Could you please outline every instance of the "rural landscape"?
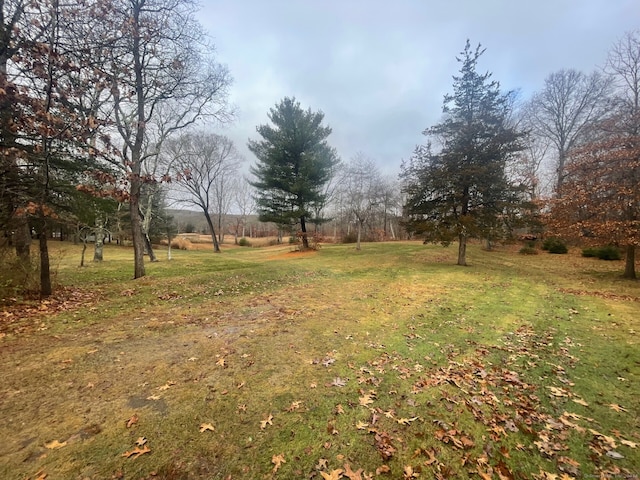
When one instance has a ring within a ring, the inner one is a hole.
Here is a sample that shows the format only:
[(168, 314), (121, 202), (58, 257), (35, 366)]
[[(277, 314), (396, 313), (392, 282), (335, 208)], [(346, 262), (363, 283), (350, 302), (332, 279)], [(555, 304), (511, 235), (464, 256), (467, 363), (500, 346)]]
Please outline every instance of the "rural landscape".
[[(421, 2), (402, 0), (400, 30), (393, 24), (397, 11), (353, 10), (354, 3), (293, 3), (276, 15), (261, 2), (251, 2), (256, 12), (283, 23), (281, 28), (243, 28), (242, 39), (220, 19), (220, 28), (241, 48), (249, 38), (251, 45), (239, 68), (244, 98), (201, 21), (211, 21), (212, 4), (183, 0), (0, 0), (0, 436), (0, 478), (13, 480), (366, 479), (468, 478), (508, 480), (638, 479), (640, 474), (640, 286), (637, 275), (640, 234), (640, 30), (620, 31), (591, 71), (555, 64), (534, 90), (505, 89), (483, 63), (502, 55), (468, 38), (451, 49), (447, 68), (401, 70), (404, 45), (378, 58), (364, 39), (379, 33), (373, 24), (389, 17), (389, 46), (403, 38), (412, 12), (431, 19)], [(371, 85), (390, 80), (382, 90), (398, 101), (373, 117)], [(424, 117), (413, 94), (419, 82), (441, 104)], [(219, 2), (220, 18), (255, 20), (244, 15), (245, 2)], [(279, 51), (294, 52), (303, 44), (310, 48), (275, 75)], [(224, 134), (253, 118), (249, 139)], [(300, 20), (315, 15), (324, 28), (299, 31)], [(431, 42), (425, 56), (437, 66), (442, 44)], [(274, 63), (250, 75), (264, 49)], [(302, 68), (317, 55), (320, 75)], [(327, 48), (329, 29), (345, 41)], [(233, 100), (242, 99), (249, 116), (243, 117)], [(305, 82), (278, 83), (287, 73)], [(344, 91), (331, 82), (339, 70)], [(348, 83), (351, 74), (368, 81)]]

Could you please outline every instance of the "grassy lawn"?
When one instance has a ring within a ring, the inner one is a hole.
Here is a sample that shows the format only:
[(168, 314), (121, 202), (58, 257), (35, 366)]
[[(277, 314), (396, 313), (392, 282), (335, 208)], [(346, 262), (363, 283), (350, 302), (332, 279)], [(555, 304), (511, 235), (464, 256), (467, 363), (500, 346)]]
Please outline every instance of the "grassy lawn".
[(46, 302), (0, 309), (0, 479), (269, 479), (464, 478), (493, 479), (639, 478), (640, 472), (640, 283), (621, 280), (622, 264), (570, 255), (518, 256), (516, 247), (487, 252), (473, 245), (469, 251), (470, 267), (455, 267), (456, 249), (408, 242), (365, 244), (359, 253), (350, 245), (326, 245), (317, 252), (301, 254), (286, 247), (228, 248), (218, 255), (206, 250), (173, 251), (173, 260), (147, 264), (147, 277), (132, 281), (132, 251), (107, 245), (104, 262), (79, 269), (80, 246), (53, 244), (59, 294)]

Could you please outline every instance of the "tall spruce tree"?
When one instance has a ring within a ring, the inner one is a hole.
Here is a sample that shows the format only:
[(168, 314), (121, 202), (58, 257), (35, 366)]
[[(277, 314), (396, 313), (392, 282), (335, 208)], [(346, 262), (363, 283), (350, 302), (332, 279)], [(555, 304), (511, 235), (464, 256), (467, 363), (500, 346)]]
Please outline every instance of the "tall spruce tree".
[(460, 75), (453, 77), (453, 94), (444, 96), (443, 108), (444, 120), (422, 132), (431, 140), (425, 145), (417, 147), (410, 161), (402, 166), (402, 175), (407, 196), (405, 207), (408, 231), (425, 235), (425, 240), (447, 244), (457, 239), (459, 243), (458, 265), (466, 265), (466, 245), (469, 238), (497, 239), (507, 233), (512, 225), (509, 221), (517, 218), (522, 197), (520, 187), (513, 184), (506, 174), (506, 164), (513, 154), (521, 150), (523, 134), (510, 126), (509, 121), (513, 101), (511, 93), (501, 94), (499, 82), (491, 80), (491, 73), (478, 74), (477, 63), (484, 51), (479, 44), (474, 50), (468, 41), (458, 60), (461, 64)]
[(317, 223), (320, 219), (313, 218), (314, 206), (325, 201), (324, 185), (330, 180), (334, 167), (339, 161), (336, 152), (326, 141), (332, 131), (330, 127), (321, 125), (325, 114), (302, 109), (299, 102), (292, 98), (286, 97), (271, 110), (268, 115), (272, 125), (259, 125), (257, 131), (263, 140), (249, 140), (248, 147), (257, 158), (257, 163), (250, 169), (256, 179), (252, 184), (257, 190), (256, 199), (260, 220), (293, 227), (299, 223), (302, 234), (303, 249), (309, 247), (307, 235), (306, 223), (310, 220)]

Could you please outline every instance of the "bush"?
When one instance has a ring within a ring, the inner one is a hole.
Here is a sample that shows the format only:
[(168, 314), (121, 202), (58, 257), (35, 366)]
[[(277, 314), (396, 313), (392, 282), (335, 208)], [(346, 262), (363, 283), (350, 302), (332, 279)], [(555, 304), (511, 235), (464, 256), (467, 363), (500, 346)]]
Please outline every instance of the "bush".
[(569, 251), (566, 245), (561, 239), (554, 237), (549, 237), (543, 242), (542, 249), (547, 251), (553, 254), (565, 254)]
[(180, 250), (191, 250), (192, 248), (192, 244), (188, 239), (180, 237), (177, 237), (172, 240), (171, 244), (172, 248), (176, 248)]
[(245, 237), (243, 237), (239, 239), (238, 244), (240, 246), (244, 246), (249, 247), (251, 246), (251, 242)]
[(620, 260), (622, 257), (620, 250), (616, 247), (612, 245), (600, 247), (591, 247), (583, 249), (582, 254), (583, 257), (596, 257), (603, 260)]
[(616, 247), (612, 245), (608, 245), (600, 248), (597, 255), (599, 259), (606, 260), (621, 260), (622, 256), (620, 250)]
[(344, 235), (342, 239), (342, 243), (347, 244), (356, 243), (357, 241), (357, 233), (351, 233)]
[(531, 246), (523, 246), (519, 251), (520, 254), (525, 255), (536, 255), (538, 254), (538, 250)]

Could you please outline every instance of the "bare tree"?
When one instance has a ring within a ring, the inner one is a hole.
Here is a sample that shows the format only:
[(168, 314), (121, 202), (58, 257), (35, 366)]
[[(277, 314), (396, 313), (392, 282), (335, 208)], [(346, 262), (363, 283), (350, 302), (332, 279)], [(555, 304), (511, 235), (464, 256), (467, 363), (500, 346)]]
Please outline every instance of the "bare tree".
[(233, 152), (229, 154), (234, 157), (234, 162), (225, 162), (224, 167), (220, 169), (213, 183), (213, 200), (217, 222), (219, 243), (224, 243), (224, 233), (226, 222), (226, 217), (230, 210), (234, 200), (234, 194), (237, 189), (240, 182), (238, 171), (242, 158), (230, 142)]
[(546, 78), (543, 89), (533, 96), (526, 108), (527, 121), (534, 135), (550, 140), (554, 144), (557, 156), (556, 161), (556, 195), (560, 191), (565, 175), (565, 166), (570, 150), (576, 146), (580, 141), (588, 127), (604, 116), (609, 83), (606, 77), (597, 72), (588, 75), (572, 69), (554, 72)]
[[(195, 18), (195, 2), (191, 0), (103, 0), (114, 30), (112, 56), (109, 70), (113, 80), (111, 90), (115, 108), (114, 118), (117, 131), (122, 141), (121, 155), (122, 165), (129, 175), (130, 197), (129, 201), (134, 252), (134, 278), (144, 277), (144, 239), (140, 215), (140, 199), (142, 183), (150, 179), (144, 176), (143, 166), (148, 156), (157, 156), (164, 142), (173, 134), (193, 124), (204, 117), (213, 117), (224, 120), (228, 113), (227, 102), (227, 89), (231, 81), (227, 68), (217, 63), (210, 54), (212, 48), (205, 43), (202, 28)], [(150, 143), (150, 130), (165, 118), (172, 119), (162, 127), (163, 134)]]
[(236, 188), (234, 190), (234, 206), (236, 207), (238, 214), (237, 221), (235, 227), (235, 243), (238, 244), (238, 236), (245, 237), (246, 235), (246, 226), (249, 215), (255, 211), (255, 201), (252, 188), (249, 182), (245, 177), (237, 182)]
[(354, 219), (357, 227), (357, 239), (356, 250), (361, 250), (361, 240), (362, 230), (365, 224), (371, 217), (377, 208), (383, 201), (382, 179), (378, 168), (374, 161), (360, 152), (345, 166), (345, 174), (343, 186), (346, 197), (347, 209)]
[(221, 252), (210, 210), (216, 206), (216, 184), (225, 178), (230, 179), (229, 172), (236, 171), (241, 159), (232, 141), (226, 137), (211, 133), (197, 132), (183, 135), (166, 143), (166, 155), (171, 161), (172, 169), (175, 174), (176, 182), (183, 190), (186, 195), (182, 200), (184, 203), (193, 205), (201, 209), (204, 214), (209, 227), (215, 252)]

